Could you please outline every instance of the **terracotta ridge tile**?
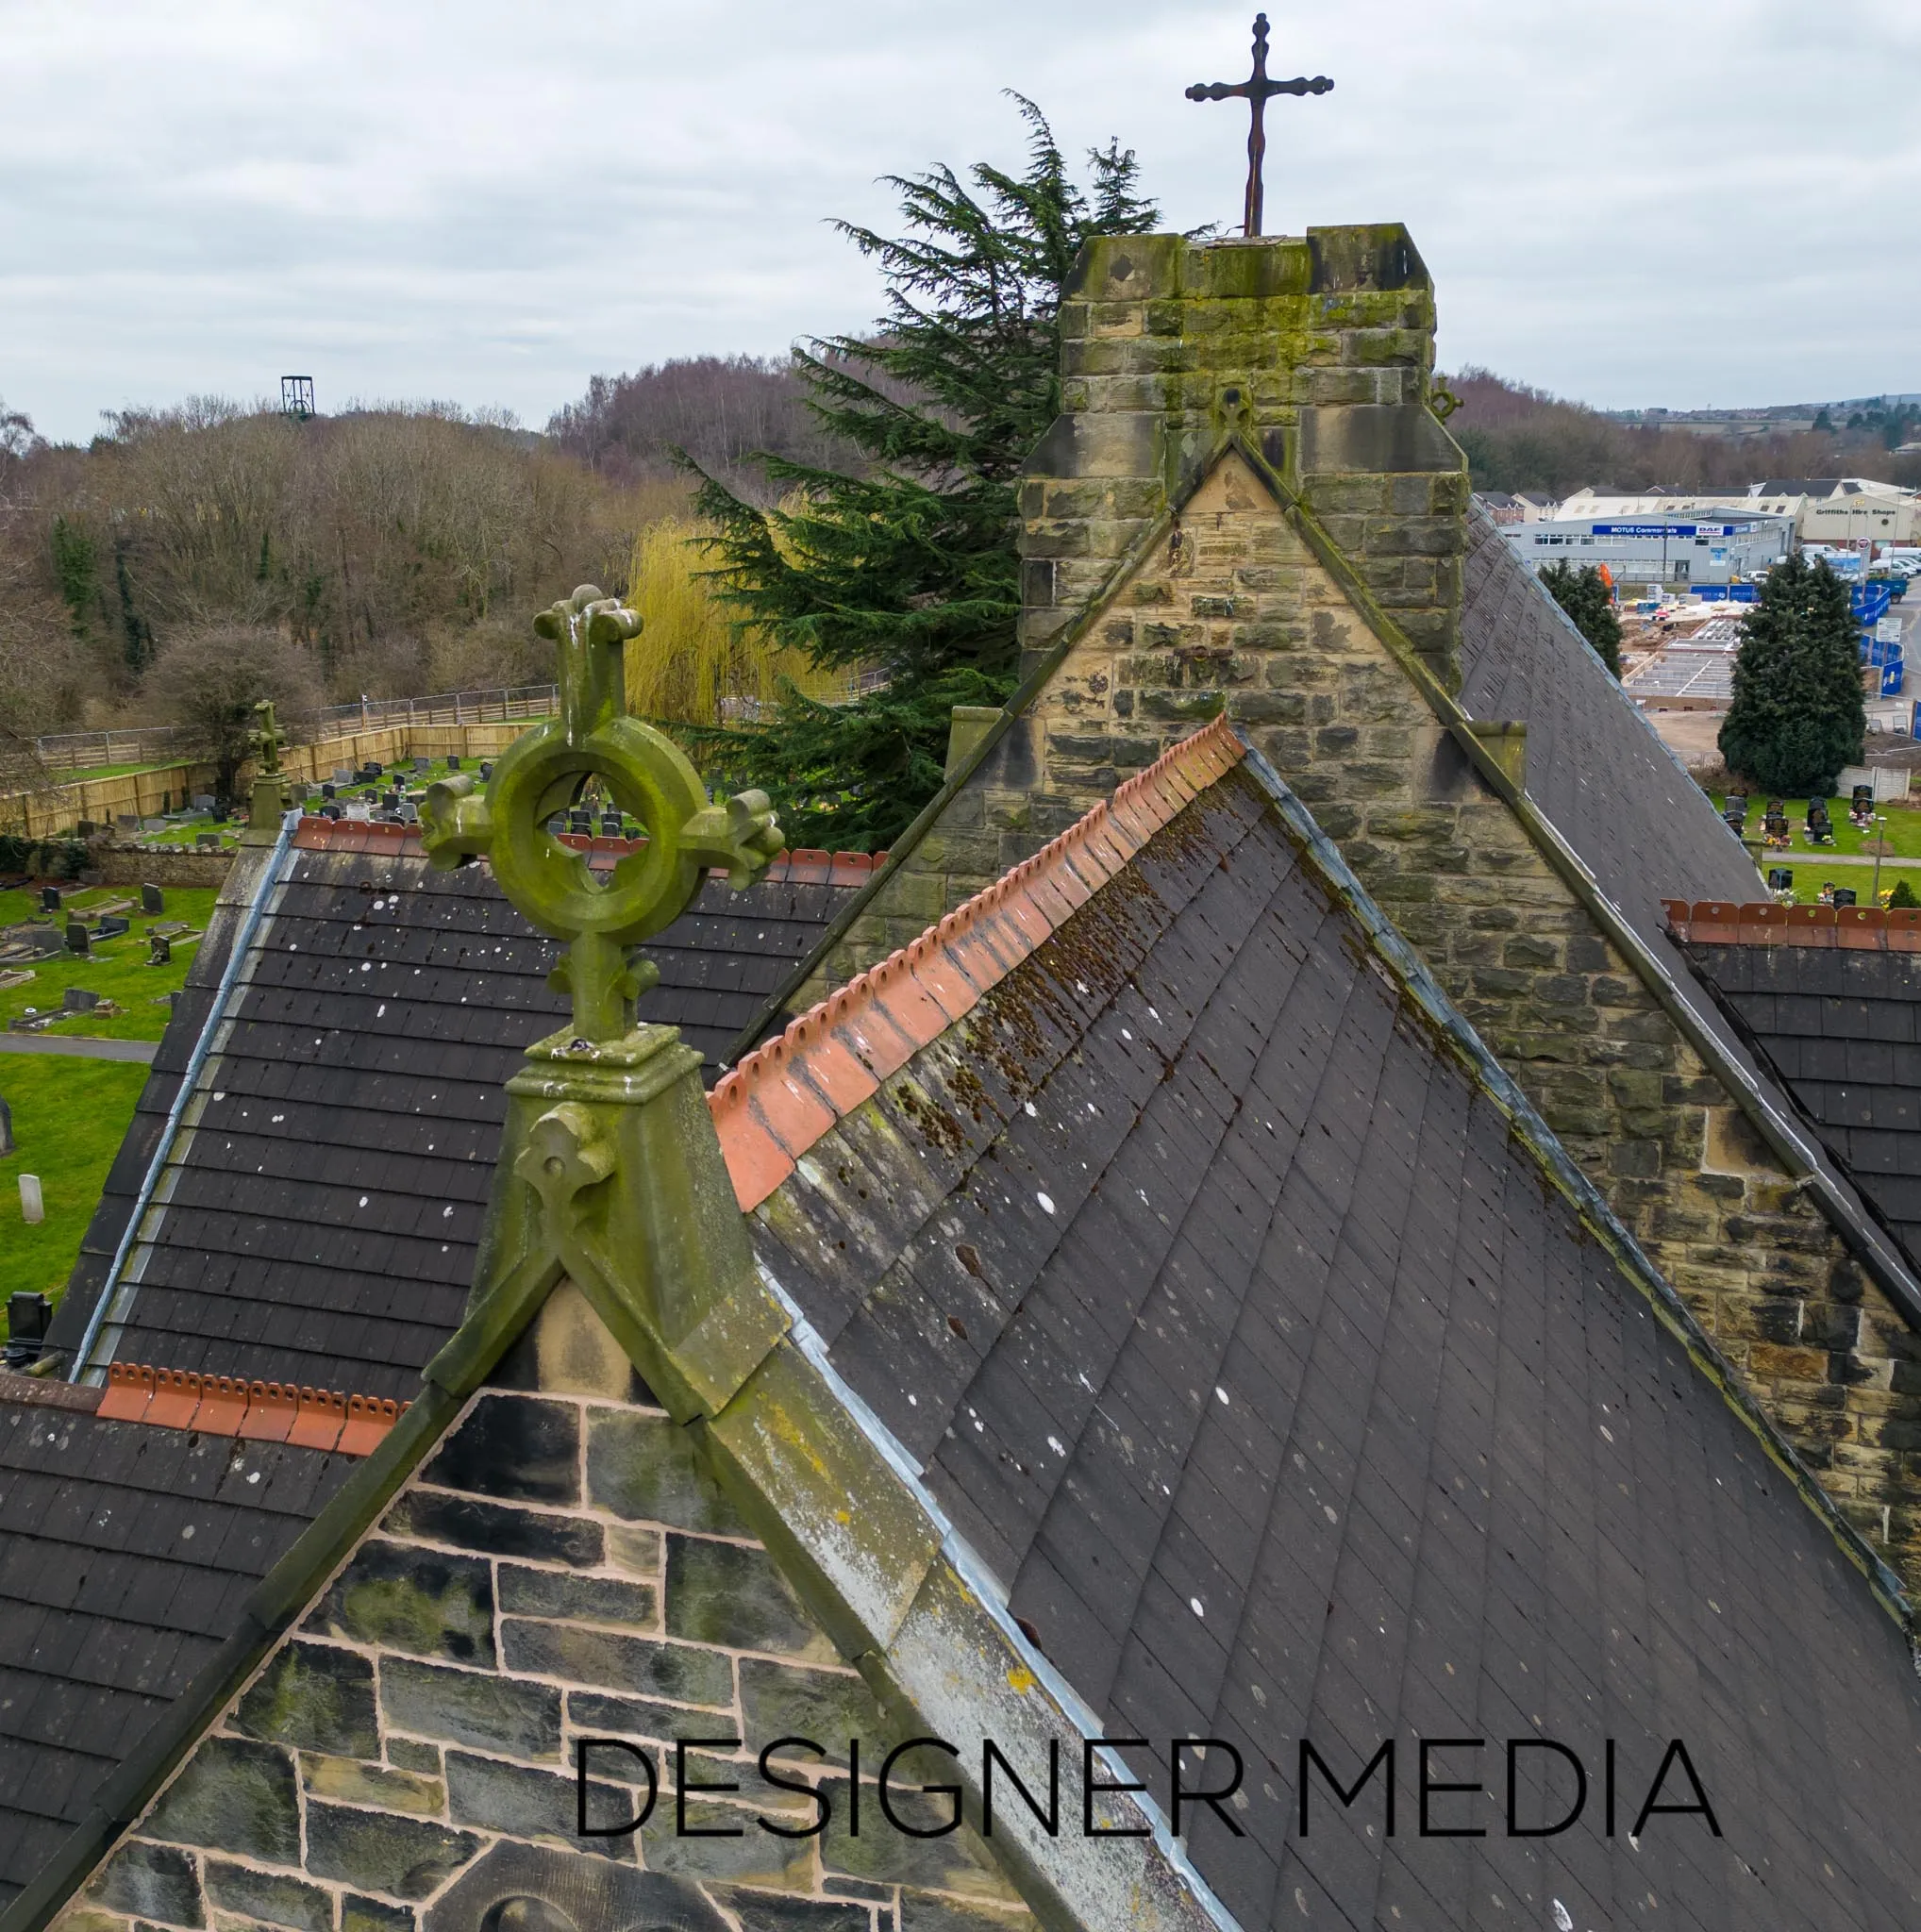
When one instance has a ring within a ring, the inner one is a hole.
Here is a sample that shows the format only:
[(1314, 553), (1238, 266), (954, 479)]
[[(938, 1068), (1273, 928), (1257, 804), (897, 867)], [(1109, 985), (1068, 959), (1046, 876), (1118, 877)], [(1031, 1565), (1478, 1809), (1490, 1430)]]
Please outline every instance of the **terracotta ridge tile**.
[(1681, 942), (1701, 945), (1780, 945), (1863, 950), (1921, 952), (1921, 908), (1782, 906), (1773, 901), (1742, 903), (1712, 901), (1663, 900), (1668, 927)]
[[(1239, 764), (1246, 749), (1225, 717), (1218, 717), (1128, 779), (1046, 846), (795, 1021), (723, 1076), (708, 1098), (740, 1207), (748, 1212), (775, 1192), (810, 1146), (925, 1046), (960, 1019), (1130, 861), (1186, 805)], [(838, 873), (860, 856), (834, 854), (830, 865)], [(793, 854), (810, 867), (828, 855)], [(886, 858), (877, 854), (867, 864), (870, 875)]]
[[(295, 849), (305, 851), (373, 852), (384, 857), (421, 857), (424, 850), (418, 826), (307, 815), (298, 822), (292, 842)], [(890, 855), (782, 849), (770, 862), (763, 878), (767, 883), (823, 884), (850, 889), (865, 886)], [(587, 857), (590, 863), (605, 867), (645, 846), (645, 838), (625, 839), (568, 832), (556, 835), (560, 843)], [(711, 876), (726, 876), (724, 869), (714, 869)]]
[(133, 1422), (225, 1437), (278, 1441), (360, 1457), (372, 1452), (409, 1405), (388, 1399), (281, 1384), (154, 1368), (150, 1365), (113, 1363), (94, 1412), (103, 1419)]

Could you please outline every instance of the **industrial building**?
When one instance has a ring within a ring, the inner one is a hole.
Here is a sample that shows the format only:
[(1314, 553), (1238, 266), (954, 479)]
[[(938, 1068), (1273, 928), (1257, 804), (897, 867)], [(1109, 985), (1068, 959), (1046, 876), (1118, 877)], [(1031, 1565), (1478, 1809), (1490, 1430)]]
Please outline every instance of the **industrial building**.
[(1678, 589), (1727, 585), (1754, 578), (1790, 552), (1796, 539), (1793, 517), (1735, 512), (1567, 516), (1565, 504), (1561, 516), (1549, 522), (1504, 526), (1502, 534), (1531, 570), (1558, 561), (1606, 566), (1618, 592), (1625, 596), (1659, 594)]

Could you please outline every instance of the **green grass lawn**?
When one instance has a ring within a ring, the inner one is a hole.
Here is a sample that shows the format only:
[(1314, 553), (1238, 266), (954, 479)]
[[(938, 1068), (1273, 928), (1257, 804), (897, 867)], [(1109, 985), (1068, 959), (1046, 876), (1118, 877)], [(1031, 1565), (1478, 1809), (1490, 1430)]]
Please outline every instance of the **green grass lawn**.
[[(1829, 808), (1835, 836), (1832, 845), (1814, 847), (1807, 844), (1805, 822), (1808, 801), (1805, 797), (1784, 801), (1793, 840), (1790, 857), (1779, 862), (1792, 862), (1796, 856), (1816, 860), (1825, 854), (1873, 856), (1866, 849), (1866, 835), (1855, 829), (1846, 818), (1848, 799), (1843, 796), (1829, 800)], [(1887, 821), (1882, 833), (1895, 857), (1921, 860), (1921, 808), (1884, 805), (1878, 808)], [(1758, 838), (1768, 801), (1763, 795), (1749, 796), (1746, 836)], [(1717, 811), (1725, 806), (1725, 796), (1716, 792), (1712, 795)]]
[[(66, 955), (32, 965), (33, 980), (0, 991), (0, 1028), (33, 1007), (42, 1014), (60, 1007), (67, 987), (80, 987), (111, 1000), (122, 1009), (110, 1016), (96, 1012), (72, 1015), (45, 1030), (52, 1035), (157, 1041), (163, 1033), (171, 1009), (162, 996), (182, 987), (198, 941), (175, 941), (169, 966), (148, 967), (147, 926), (154, 922), (138, 912), (138, 890), (97, 888), (68, 897), (67, 906), (79, 911), (131, 896), (129, 933), (101, 944), (85, 959)], [(204, 932), (217, 897), (217, 889), (168, 887), (162, 922), (181, 920), (197, 932)], [(0, 925), (16, 923), (38, 909), (38, 895), (16, 891), (0, 893)], [(26, 1056), (0, 1056), (0, 1080), (11, 1065)]]
[[(144, 1065), (42, 1056), (0, 1054), (0, 1095), (10, 1105), (17, 1153), (0, 1159), (0, 1307), (10, 1291), (43, 1291), (58, 1299), (148, 1074)], [(22, 1216), (18, 1181), (22, 1172), (40, 1176), (46, 1216), (38, 1226), (26, 1226)]]

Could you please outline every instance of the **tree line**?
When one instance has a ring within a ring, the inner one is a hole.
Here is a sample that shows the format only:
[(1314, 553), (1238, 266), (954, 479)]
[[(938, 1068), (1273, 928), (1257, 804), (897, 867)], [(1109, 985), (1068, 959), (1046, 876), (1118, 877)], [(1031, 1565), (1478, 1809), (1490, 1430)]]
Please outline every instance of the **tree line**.
[(1472, 485), (1478, 491), (1537, 491), (1561, 498), (1584, 485), (1608, 484), (1622, 489), (1738, 489), (1762, 478), (1853, 475), (1921, 485), (1921, 459), (1892, 455), (1891, 442), (1906, 432), (1907, 419), (1894, 425), (1886, 413), (1857, 412), (1846, 424), (1817, 425), (1804, 432), (1738, 439), (1620, 423), (1590, 408), (1471, 365), (1445, 380), (1463, 406), (1447, 425), (1469, 458)]

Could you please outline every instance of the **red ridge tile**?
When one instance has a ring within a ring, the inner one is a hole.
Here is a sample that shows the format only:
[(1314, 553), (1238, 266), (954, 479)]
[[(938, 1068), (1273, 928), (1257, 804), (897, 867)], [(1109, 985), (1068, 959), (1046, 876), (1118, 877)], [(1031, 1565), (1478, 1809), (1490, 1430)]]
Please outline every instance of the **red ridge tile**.
[[(809, 1145), (975, 1005), (1113, 876), (1197, 794), (1234, 768), (1246, 750), (1225, 718), (1218, 718), (1129, 779), (1068, 830), (897, 952), (861, 974), (743, 1060), (716, 1085), (709, 1101), (742, 1209), (752, 1209), (776, 1191)], [(821, 859), (836, 884), (863, 868), (870, 877), (887, 855), (795, 853), (793, 878)]]

